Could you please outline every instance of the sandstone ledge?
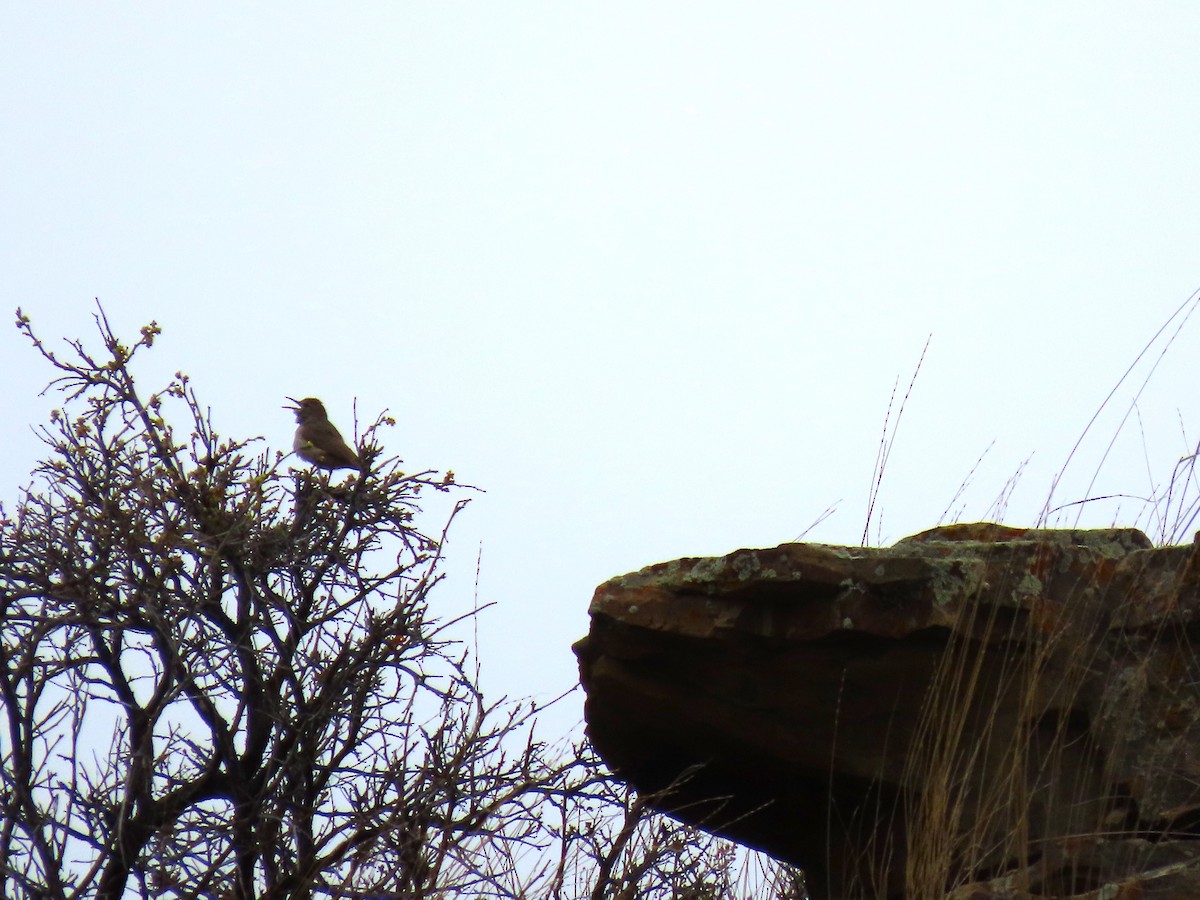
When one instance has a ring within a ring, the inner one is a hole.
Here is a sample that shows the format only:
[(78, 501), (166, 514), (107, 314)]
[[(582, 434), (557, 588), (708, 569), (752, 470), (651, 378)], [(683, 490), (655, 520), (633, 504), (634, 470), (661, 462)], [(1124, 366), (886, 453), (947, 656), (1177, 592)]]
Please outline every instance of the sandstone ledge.
[[(600, 585), (592, 601), (590, 634), (576, 644), (591, 741), (616, 772), (646, 794), (670, 790), (654, 801), (661, 810), (806, 868), (814, 896), (895, 896), (943, 880), (946, 891), (973, 884), (978, 896), (1027, 896), (1035, 888), (1079, 895), (1147, 873), (1170, 841), (1186, 857), (1200, 842), (1200, 632), (1200, 566), (1194, 546), (1154, 548), (1139, 530), (1026, 530), (984, 523), (935, 529), (883, 549), (799, 544), (658, 564)], [(1079, 836), (1103, 835), (1102, 848), (1068, 852)]]

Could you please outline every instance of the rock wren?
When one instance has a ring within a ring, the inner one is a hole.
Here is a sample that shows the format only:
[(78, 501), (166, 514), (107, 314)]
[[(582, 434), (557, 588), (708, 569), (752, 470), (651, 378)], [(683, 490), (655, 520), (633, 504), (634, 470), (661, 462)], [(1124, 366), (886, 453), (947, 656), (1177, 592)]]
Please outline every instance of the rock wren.
[(330, 423), (325, 407), (319, 399), (310, 397), (298, 401), (287, 397), (295, 406), (283, 407), (293, 410), (299, 424), (295, 434), (293, 449), (298, 456), (320, 468), (332, 470), (344, 468), (362, 469), (362, 464), (358, 455), (345, 441), (334, 425)]

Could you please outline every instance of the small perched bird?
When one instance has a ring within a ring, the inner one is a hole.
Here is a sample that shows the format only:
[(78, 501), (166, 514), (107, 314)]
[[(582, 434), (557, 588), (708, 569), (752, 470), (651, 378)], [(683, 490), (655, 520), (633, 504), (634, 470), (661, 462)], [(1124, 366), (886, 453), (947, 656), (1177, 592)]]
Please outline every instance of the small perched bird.
[(346, 468), (362, 469), (362, 463), (356, 452), (346, 443), (338, 430), (329, 420), (323, 403), (317, 398), (306, 398), (298, 401), (287, 397), (296, 406), (284, 406), (295, 412), (296, 420), (299, 424), (295, 434), (293, 449), (298, 456), (318, 467), (331, 470)]

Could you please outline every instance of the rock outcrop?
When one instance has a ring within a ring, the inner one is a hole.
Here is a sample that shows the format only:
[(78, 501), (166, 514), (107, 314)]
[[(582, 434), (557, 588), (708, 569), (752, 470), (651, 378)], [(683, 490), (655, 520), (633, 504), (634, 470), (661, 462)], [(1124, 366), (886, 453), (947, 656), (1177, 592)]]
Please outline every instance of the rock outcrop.
[(804, 867), (813, 897), (1200, 897), (1200, 557), (1195, 546), (1156, 548), (1137, 530), (1023, 530), (980, 524), (938, 528), (882, 549), (796, 544), (655, 565), (600, 585), (591, 604), (591, 632), (577, 644), (589, 737), (608, 764), (665, 813)]

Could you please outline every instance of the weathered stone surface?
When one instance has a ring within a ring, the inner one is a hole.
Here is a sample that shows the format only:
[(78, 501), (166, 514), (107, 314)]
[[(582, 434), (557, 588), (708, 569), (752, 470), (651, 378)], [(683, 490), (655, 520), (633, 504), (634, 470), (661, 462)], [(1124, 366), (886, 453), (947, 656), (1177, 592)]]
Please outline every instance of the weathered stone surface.
[(600, 585), (591, 604), (591, 630), (577, 645), (589, 735), (601, 757), (643, 793), (665, 792), (654, 802), (663, 811), (805, 867), (814, 896), (938, 896), (954, 889), (956, 897), (1084, 896), (1135, 884), (1145, 897), (1195, 897), (1200, 829), (1200, 561), (1194, 546), (1154, 548), (1138, 530), (1024, 530), (983, 523), (935, 529), (883, 549), (796, 544), (655, 565)]

